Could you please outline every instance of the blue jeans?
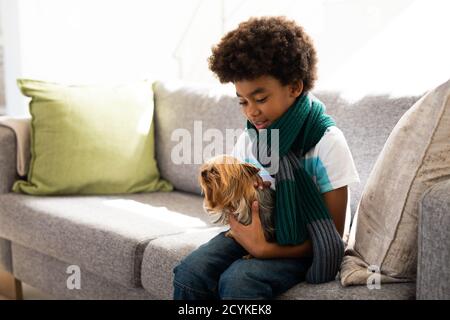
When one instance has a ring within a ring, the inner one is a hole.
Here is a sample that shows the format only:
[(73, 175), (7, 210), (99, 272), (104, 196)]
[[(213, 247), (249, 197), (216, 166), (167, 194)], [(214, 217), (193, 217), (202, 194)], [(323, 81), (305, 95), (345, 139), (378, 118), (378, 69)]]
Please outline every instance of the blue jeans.
[(174, 269), (174, 300), (186, 300), (235, 299), (272, 299), (277, 295), (284, 292), (296, 284), (304, 280), (306, 272), (312, 263), (312, 258), (253, 259), (242, 259), (248, 252), (234, 240), (224, 236), (225, 232), (222, 232), (186, 257)]

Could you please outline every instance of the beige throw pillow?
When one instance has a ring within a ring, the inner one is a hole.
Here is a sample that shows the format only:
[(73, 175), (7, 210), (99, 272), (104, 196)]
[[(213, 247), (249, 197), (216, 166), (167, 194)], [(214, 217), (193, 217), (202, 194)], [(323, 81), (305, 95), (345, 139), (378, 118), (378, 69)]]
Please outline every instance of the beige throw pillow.
[(373, 273), (380, 271), (381, 282), (415, 281), (417, 262), (417, 240), (419, 203), (424, 191), (439, 181), (450, 178), (450, 81), (448, 81), (418, 100), (401, 118), (391, 133), (373, 168), (363, 192), (357, 212), (357, 218), (352, 226), (349, 245), (341, 267), (341, 283), (345, 286), (355, 284), (366, 284)]

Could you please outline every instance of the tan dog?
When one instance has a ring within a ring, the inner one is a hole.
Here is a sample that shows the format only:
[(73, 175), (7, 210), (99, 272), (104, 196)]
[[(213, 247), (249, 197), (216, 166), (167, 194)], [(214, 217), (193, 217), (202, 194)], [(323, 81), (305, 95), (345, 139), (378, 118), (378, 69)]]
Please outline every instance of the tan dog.
[[(229, 224), (229, 217), (232, 213), (240, 223), (247, 225), (251, 223), (252, 219), (251, 205), (256, 200), (259, 204), (259, 215), (266, 240), (270, 242), (275, 242), (275, 238), (274, 219), (273, 215), (275, 192), (269, 188), (255, 189), (255, 183), (259, 178), (258, 172), (261, 170), (250, 164), (241, 162), (237, 159), (231, 156), (225, 155), (221, 155), (213, 158), (203, 164), (200, 169), (199, 182), (203, 193), (205, 197), (203, 204), (205, 211), (218, 217), (215, 223), (220, 223), (225, 225)], [(231, 230), (226, 233), (227, 236), (232, 238)]]

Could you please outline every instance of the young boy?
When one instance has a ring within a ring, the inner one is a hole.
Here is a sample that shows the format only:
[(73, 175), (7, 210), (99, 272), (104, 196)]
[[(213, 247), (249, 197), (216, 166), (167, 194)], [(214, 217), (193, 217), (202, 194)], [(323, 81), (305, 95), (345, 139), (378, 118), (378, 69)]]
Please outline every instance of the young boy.
[[(233, 82), (242, 110), (248, 121), (246, 130), (235, 145), (233, 155), (260, 168), (262, 179), (254, 187), (271, 187), (276, 190), (276, 221), (277, 243), (270, 243), (265, 240), (259, 219), (257, 202), (252, 207), (252, 223), (246, 227), (233, 219), (229, 222), (235, 239), (228, 238), (221, 233), (183, 259), (174, 270), (174, 299), (271, 299), (304, 280), (315, 284), (333, 280), (339, 268), (343, 253), (342, 241), (348, 198), (348, 184), (360, 181), (346, 140), (331, 118), (325, 114), (323, 105), (309, 93), (316, 79), (316, 53), (311, 39), (296, 23), (283, 17), (252, 18), (224, 36), (219, 44), (213, 48), (209, 63), (210, 68), (222, 83)], [(270, 142), (263, 142), (258, 133), (262, 132), (279, 129), (279, 166), (278, 173), (269, 173), (260, 158), (255, 145), (271, 150)], [(250, 252), (254, 259), (241, 259)], [(256, 130), (256, 136), (249, 133)]]

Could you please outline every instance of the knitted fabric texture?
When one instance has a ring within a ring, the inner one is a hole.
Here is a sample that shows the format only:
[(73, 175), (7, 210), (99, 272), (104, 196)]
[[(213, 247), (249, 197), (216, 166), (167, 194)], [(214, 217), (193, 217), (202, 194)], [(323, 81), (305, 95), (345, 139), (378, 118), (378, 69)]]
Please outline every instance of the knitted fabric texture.
[[(328, 127), (336, 125), (334, 121), (329, 115), (324, 113), (325, 107), (320, 101), (310, 94), (302, 94), (284, 114), (267, 128), (258, 132), (251, 122), (247, 121), (247, 129), (253, 142), (253, 152), (261, 164), (266, 168), (271, 168), (269, 173), (275, 177), (276, 189), (275, 225), (277, 242), (282, 245), (295, 245), (303, 243), (310, 238), (313, 248), (313, 262), (306, 275), (306, 281), (313, 283), (321, 283), (334, 280), (340, 266), (344, 251), (343, 242), (333, 222), (332, 218), (316, 185), (303, 166), (301, 160), (309, 150), (315, 146), (322, 137)], [(273, 130), (278, 130), (278, 139), (272, 140)]]

